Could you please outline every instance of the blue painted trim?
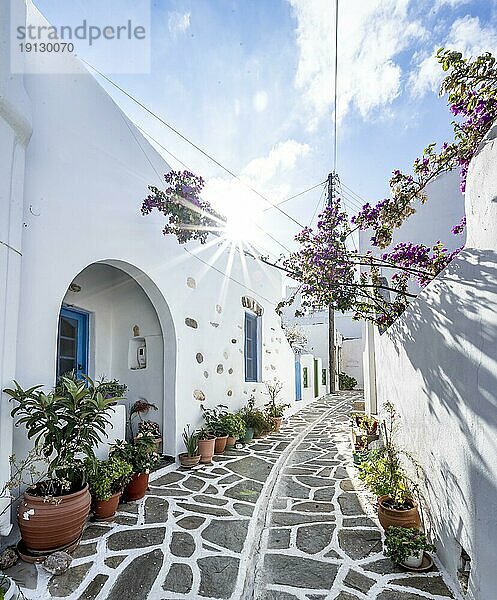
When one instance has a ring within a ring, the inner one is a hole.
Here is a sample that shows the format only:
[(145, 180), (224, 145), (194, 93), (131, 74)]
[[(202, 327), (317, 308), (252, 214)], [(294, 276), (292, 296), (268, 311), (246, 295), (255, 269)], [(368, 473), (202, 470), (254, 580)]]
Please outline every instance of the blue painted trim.
[[(89, 329), (89, 313), (79, 309), (70, 308), (62, 306), (60, 313), (60, 317), (64, 317), (76, 321), (77, 325), (76, 342), (76, 355), (75, 360), (77, 368), (77, 375), (88, 374)], [(57, 370), (59, 370), (60, 320), (59, 320), (59, 326), (57, 350)]]

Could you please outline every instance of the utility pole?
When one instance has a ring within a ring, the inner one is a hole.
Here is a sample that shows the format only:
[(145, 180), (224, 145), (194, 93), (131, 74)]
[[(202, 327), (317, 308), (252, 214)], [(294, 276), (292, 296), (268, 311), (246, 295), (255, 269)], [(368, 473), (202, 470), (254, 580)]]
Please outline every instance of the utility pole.
[[(335, 370), (335, 326), (334, 309), (331, 303), (328, 307), (328, 353), (330, 393), (334, 393), (336, 389), (335, 381), (336, 377)], [(332, 206), (332, 201), (335, 196), (335, 183), (337, 176), (336, 172), (328, 174), (328, 206)]]

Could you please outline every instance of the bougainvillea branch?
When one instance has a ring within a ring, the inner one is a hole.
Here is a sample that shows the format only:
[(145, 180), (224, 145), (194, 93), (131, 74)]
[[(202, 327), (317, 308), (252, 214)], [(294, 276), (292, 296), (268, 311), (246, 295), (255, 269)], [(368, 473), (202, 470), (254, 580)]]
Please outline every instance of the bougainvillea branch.
[(200, 195), (205, 184), (202, 178), (188, 171), (171, 171), (164, 176), (167, 186), (164, 191), (154, 186), (149, 186), (150, 195), (143, 201), (141, 211), (144, 216), (150, 214), (153, 210), (157, 210), (166, 216), (168, 220), (163, 230), (164, 235), (171, 234), (176, 236), (180, 245), (192, 240), (199, 240), (202, 245), (206, 242), (209, 233), (222, 230), (225, 226), (226, 220), (221, 214), (217, 213), (207, 201), (201, 199)]

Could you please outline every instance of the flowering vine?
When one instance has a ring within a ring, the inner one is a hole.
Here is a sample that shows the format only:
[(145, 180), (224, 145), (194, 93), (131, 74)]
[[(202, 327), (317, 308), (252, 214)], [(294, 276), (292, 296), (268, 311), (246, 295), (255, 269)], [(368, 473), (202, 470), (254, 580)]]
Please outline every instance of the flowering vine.
[[(394, 231), (415, 213), (415, 204), (427, 202), (426, 186), (442, 173), (459, 168), (461, 176), (461, 191), (465, 191), (468, 165), (497, 116), (497, 69), (494, 57), (488, 53), (473, 59), (466, 59), (458, 52), (441, 49), (437, 52), (438, 60), (446, 74), (439, 93), (447, 95), (449, 107), (453, 115), (454, 140), (440, 145), (430, 144), (414, 162), (411, 173), (394, 170), (390, 182), (390, 196), (373, 205), (367, 202), (351, 221), (341, 207), (340, 199), (335, 198), (319, 217), (316, 230), (306, 227), (295, 238), (299, 245), (299, 249), (276, 263), (271, 263), (268, 258), (260, 257), (263, 261), (284, 271), (299, 282), (305, 307), (331, 306), (340, 311), (352, 310), (356, 318), (367, 319), (383, 327), (390, 325), (405, 309), (411, 299), (453, 260), (461, 248), (451, 252), (439, 240), (430, 246), (410, 242), (400, 243), (391, 248)], [(173, 171), (164, 177), (169, 187), (164, 191), (150, 185), (150, 194), (142, 204), (142, 214), (148, 214), (156, 209), (168, 218), (163, 234), (175, 234), (181, 244), (196, 238), (204, 244), (209, 233), (224, 226), (224, 218), (199, 197), (205, 182), (187, 170), (181, 173)], [(371, 245), (385, 252), (361, 254), (350, 249), (349, 238), (358, 229), (372, 231)], [(454, 235), (464, 233), (466, 222), (464, 217), (451, 229)]]
[(192, 240), (199, 240), (201, 244), (205, 243), (210, 232), (218, 230), (225, 225), (225, 218), (214, 210), (209, 202), (201, 199), (200, 195), (205, 184), (203, 178), (185, 170), (184, 172), (171, 171), (163, 176), (167, 185), (165, 191), (153, 186), (149, 186), (150, 193), (142, 204), (141, 211), (144, 216), (150, 214), (153, 210), (157, 210), (166, 216), (168, 220), (163, 230), (164, 235), (171, 234), (176, 236), (180, 245)]

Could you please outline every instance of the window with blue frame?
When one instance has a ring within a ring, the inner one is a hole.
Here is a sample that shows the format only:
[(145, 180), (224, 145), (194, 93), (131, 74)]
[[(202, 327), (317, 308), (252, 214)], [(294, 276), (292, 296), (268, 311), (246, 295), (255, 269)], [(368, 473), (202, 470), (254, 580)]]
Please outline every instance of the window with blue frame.
[(260, 368), (260, 336), (259, 317), (251, 313), (245, 313), (245, 381), (250, 382), (255, 382), (259, 381)]
[(89, 326), (89, 316), (86, 312), (67, 307), (63, 307), (60, 311), (57, 346), (57, 377), (72, 371), (78, 376), (88, 373), (88, 348)]

